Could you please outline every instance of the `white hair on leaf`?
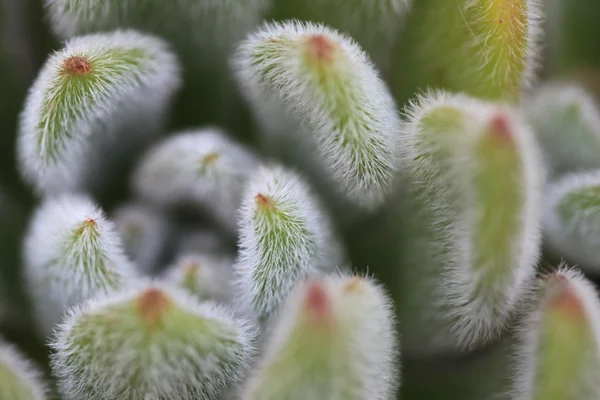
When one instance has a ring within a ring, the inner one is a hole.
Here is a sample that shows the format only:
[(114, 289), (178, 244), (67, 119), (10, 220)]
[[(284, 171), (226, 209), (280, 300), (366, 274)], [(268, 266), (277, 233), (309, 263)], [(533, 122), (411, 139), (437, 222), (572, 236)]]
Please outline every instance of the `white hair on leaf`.
[(106, 166), (106, 156), (114, 157), (132, 146), (146, 141), (161, 130), (165, 122), (169, 104), (180, 85), (179, 62), (163, 40), (133, 31), (117, 31), (73, 38), (66, 42), (65, 47), (48, 58), (29, 91), (20, 120), (17, 142), (19, 168), (24, 178), (41, 194), (56, 194), (60, 192), (88, 189)]
[(278, 135), (301, 135), (296, 139), (308, 145), (298, 147), (295, 151), (310, 151), (306, 156), (319, 165), (319, 169), (326, 174), (331, 190), (356, 206), (366, 210), (373, 210), (380, 206), (391, 191), (395, 174), (400, 121), (394, 100), (368, 57), (353, 40), (329, 28), (309, 23), (287, 22), (266, 24), (240, 44), (232, 59), (235, 75), (246, 99), (267, 130), (278, 130), (283, 119), (296, 128)]

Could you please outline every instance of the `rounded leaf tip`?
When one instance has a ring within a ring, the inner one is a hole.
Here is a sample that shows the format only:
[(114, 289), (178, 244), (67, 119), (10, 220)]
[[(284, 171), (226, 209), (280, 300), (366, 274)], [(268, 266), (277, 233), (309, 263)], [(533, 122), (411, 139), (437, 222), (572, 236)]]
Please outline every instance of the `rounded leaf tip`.
[(551, 295), (550, 308), (556, 311), (558, 311), (576, 319), (583, 318), (585, 319), (585, 306), (578, 294), (576, 290), (571, 283), (568, 278), (563, 275), (557, 274), (550, 278), (552, 291)]
[(316, 60), (325, 62), (329, 62), (333, 61), (333, 54), (335, 50), (335, 46), (331, 39), (326, 36), (322, 34), (314, 34), (308, 36), (306, 41), (310, 53)]
[(169, 298), (162, 290), (155, 288), (149, 288), (138, 296), (136, 303), (139, 314), (147, 325), (153, 326), (160, 321), (167, 311), (172, 302)]
[(331, 301), (325, 287), (322, 282), (316, 280), (309, 283), (306, 290), (305, 299), (305, 306), (310, 315), (318, 321), (324, 321), (329, 319), (332, 314), (331, 305)]
[(255, 197), (256, 204), (260, 207), (263, 208), (273, 208), (274, 206), (274, 202), (272, 198), (268, 196), (261, 193), (258, 193)]
[(64, 65), (64, 69), (67, 74), (78, 76), (87, 75), (92, 72), (92, 65), (86, 57), (80, 56), (73, 56), (65, 60)]
[(510, 123), (509, 116), (504, 113), (498, 113), (491, 118), (490, 125), (490, 132), (492, 136), (499, 139), (508, 140), (512, 140), (512, 132)]

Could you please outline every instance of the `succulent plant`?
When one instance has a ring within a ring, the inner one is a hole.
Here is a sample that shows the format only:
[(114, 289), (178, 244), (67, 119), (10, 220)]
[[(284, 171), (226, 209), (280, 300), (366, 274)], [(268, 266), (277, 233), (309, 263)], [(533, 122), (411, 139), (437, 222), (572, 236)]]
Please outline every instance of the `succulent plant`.
[(600, 2), (594, 0), (193, 0), (0, 0), (1, 135), (0, 154), (0, 400), (594, 400), (600, 398), (600, 160)]

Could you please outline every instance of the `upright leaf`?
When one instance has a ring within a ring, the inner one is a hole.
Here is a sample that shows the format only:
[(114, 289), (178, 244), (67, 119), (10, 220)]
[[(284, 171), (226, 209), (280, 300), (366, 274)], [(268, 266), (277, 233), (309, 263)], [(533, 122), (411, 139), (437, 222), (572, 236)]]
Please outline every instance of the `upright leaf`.
[(393, 91), (398, 101), (403, 104), (418, 92), (422, 92), (429, 88), (460, 92), (485, 99), (518, 101), (522, 92), (532, 81), (537, 63), (541, 30), (540, 25), (541, 7), (538, 0), (453, 0), (449, 1), (427, 0), (416, 0), (407, 18), (407, 25), (403, 31), (396, 51), (396, 61), (391, 74)]
[(520, 344), (515, 353), (516, 358), (520, 361), (517, 369), (512, 399), (517, 400), (588, 400), (597, 399), (600, 394), (600, 385), (597, 379), (597, 372), (600, 367), (600, 304), (595, 287), (579, 273), (573, 270), (561, 269), (546, 278), (540, 285), (540, 298), (535, 309), (530, 312), (521, 328)]
[(281, 167), (264, 167), (252, 176), (244, 193), (238, 221), (240, 235), (239, 244), (239, 255), (234, 268), (241, 306), (265, 320), (278, 313), (280, 307), (297, 284), (308, 277), (326, 271), (332, 271), (342, 266), (343, 258), (340, 245), (336, 238), (329, 221), (308, 187), (298, 175)]
[(85, 195), (63, 195), (45, 200), (34, 213), (24, 241), (23, 252), (26, 284), (34, 305), (36, 318), (43, 334), (50, 335), (55, 324), (61, 321), (65, 307), (76, 305), (93, 296), (110, 292), (119, 288), (133, 275), (133, 268), (123, 252), (121, 241), (112, 222), (108, 220), (102, 210)]
[(284, 147), (291, 141), (294, 147), (283, 152), (295, 151), (297, 159), (303, 159), (302, 167), (319, 180), (324, 173), (327, 182), (326, 190), (362, 209), (372, 210), (381, 205), (391, 189), (396, 168), (397, 142), (400, 121), (392, 98), (385, 84), (366, 55), (354, 41), (328, 28), (308, 23), (287, 22), (282, 24), (266, 24), (240, 44), (235, 54), (233, 63), (237, 79), (260, 124), (271, 140), (280, 140), (285, 137)]
[(273, 400), (277, 399), (296, 400), (304, 399), (323, 400), (386, 400), (395, 398), (399, 380), (398, 365), (399, 345), (395, 330), (392, 306), (385, 292), (372, 280), (359, 277), (332, 276), (312, 279), (302, 284), (286, 302), (285, 309), (269, 337), (263, 357), (253, 371), (242, 395), (243, 400)]
[(18, 134), (18, 155), (20, 171), (25, 179), (41, 194), (55, 194), (59, 192), (87, 189), (110, 168), (110, 160), (160, 132), (164, 124), (168, 106), (180, 84), (178, 61), (163, 40), (132, 31), (119, 31), (79, 37), (69, 40), (63, 49), (49, 57), (32, 86), (22, 112)]
[(543, 174), (541, 163), (532, 132), (512, 108), (462, 96), (439, 93), (422, 98), (412, 106), (403, 130), (404, 148), (403, 160), (406, 190), (396, 206), (401, 214), (401, 219), (397, 221), (398, 239), (398, 280), (397, 301), (406, 352), (429, 353), (466, 351), (479, 347), (498, 337), (528, 288), (539, 255)]
[(170, 287), (149, 283), (140, 283), (111, 296), (91, 300), (72, 310), (58, 330), (52, 345), (55, 352), (52, 362), (53, 372), (58, 377), (61, 393), (69, 398), (84, 398), (90, 400), (146, 399), (199, 400), (214, 399), (228, 387), (238, 384), (249, 365), (253, 352), (254, 330), (246, 319), (233, 317), (229, 310), (211, 303), (201, 303), (187, 293)]

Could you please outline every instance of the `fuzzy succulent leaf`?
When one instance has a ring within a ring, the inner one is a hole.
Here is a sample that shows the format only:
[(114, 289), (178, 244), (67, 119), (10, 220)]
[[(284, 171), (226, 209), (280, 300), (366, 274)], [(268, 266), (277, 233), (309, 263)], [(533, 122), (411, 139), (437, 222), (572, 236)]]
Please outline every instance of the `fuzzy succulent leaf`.
[(53, 371), (58, 378), (61, 392), (70, 398), (98, 400), (132, 399), (213, 400), (228, 386), (237, 384), (245, 373), (253, 353), (254, 328), (246, 319), (234, 317), (228, 309), (209, 302), (202, 303), (184, 291), (168, 286), (151, 283), (137, 283), (123, 291), (104, 298), (93, 299), (72, 310), (58, 330), (52, 346), (55, 351), (52, 361)]
[(261, 167), (250, 179), (244, 194), (239, 216), (239, 255), (234, 266), (236, 284), (239, 289), (240, 301), (241, 306), (265, 320), (276, 314), (283, 303), (298, 282), (312, 275), (327, 271), (333, 271), (342, 265), (343, 259), (341, 247), (332, 229), (331, 223), (307, 185), (296, 173), (278, 166)]
[(208, 300), (216, 301), (222, 303), (228, 303), (231, 299), (231, 286), (233, 258), (222, 254), (198, 253), (185, 253), (178, 256), (173, 264), (169, 266), (165, 274), (165, 280), (188, 291), (191, 294), (203, 301)]
[(398, 278), (401, 286), (396, 293), (406, 351), (429, 352), (469, 350), (487, 343), (499, 335), (521, 297), (528, 288), (539, 255), (540, 237), (540, 213), (543, 179), (541, 162), (532, 132), (516, 111), (507, 106), (484, 102), (461, 95), (438, 93), (423, 97), (410, 108), (407, 122), (403, 129), (404, 153), (402, 157), (408, 190), (397, 206), (403, 215), (397, 226), (400, 232)]
[(248, 176), (258, 165), (258, 159), (250, 150), (228, 138), (222, 130), (214, 128), (182, 132), (164, 140), (149, 151), (141, 161), (135, 174), (133, 184), (136, 191), (140, 197), (161, 206), (173, 206), (188, 204), (202, 211), (206, 211), (226, 230), (232, 234), (236, 232), (236, 212), (239, 207), (243, 190)]
[(132, 31), (118, 31), (80, 37), (69, 40), (63, 49), (49, 57), (31, 88), (21, 115), (18, 137), (18, 155), (20, 171), (26, 180), (43, 194), (86, 189), (91, 185), (89, 181), (97, 178), (99, 168), (106, 166), (107, 148), (115, 153), (129, 142), (143, 142), (160, 131), (164, 124), (168, 106), (180, 84), (179, 64), (165, 42), (157, 38)]
[(377, 63), (381, 67), (387, 66), (392, 48), (403, 24), (405, 15), (410, 6), (411, 0), (308, 0), (302, 1), (276, 0), (272, 15), (281, 20), (293, 18), (304, 21), (311, 21), (315, 23), (321, 23), (345, 33), (355, 39), (361, 46)]
[(240, 44), (233, 58), (233, 64), (239, 85), (264, 130), (272, 137), (285, 137), (304, 143), (293, 150), (303, 152), (299, 157), (307, 158), (308, 169), (316, 169), (327, 177), (328, 189), (358, 207), (371, 211), (380, 206), (391, 189), (396, 168), (396, 149), (400, 121), (393, 98), (368, 57), (354, 41), (324, 26), (307, 23), (288, 22), (281, 24), (266, 24)]
[(597, 379), (597, 372), (600, 367), (600, 302), (593, 284), (576, 271), (562, 268), (545, 278), (540, 285), (540, 298), (538, 304), (527, 316), (521, 327), (520, 342), (515, 355), (519, 362), (515, 377), (515, 381), (512, 400), (592, 400), (600, 397), (600, 385)]
[(272, 0), (181, 0), (171, 1), (141, 0), (45, 0), (51, 27), (59, 37), (66, 38), (79, 34), (110, 30), (127, 27), (154, 34), (165, 39), (174, 47), (184, 66), (185, 85), (176, 103), (176, 115), (185, 127), (218, 121), (229, 126), (232, 115), (235, 119), (239, 114), (232, 107), (236, 101), (231, 80), (227, 73), (228, 58), (233, 46), (259, 24), (270, 8)]
[(113, 224), (90, 198), (84, 195), (59, 195), (45, 200), (34, 213), (24, 240), (23, 251), (26, 283), (35, 308), (35, 313), (40, 327), (45, 334), (50, 334), (54, 325), (60, 322), (66, 307), (78, 304), (93, 296), (110, 292), (119, 288), (133, 275), (133, 267), (123, 252), (121, 240)]
[(428, 89), (442, 89), (454, 92), (462, 92), (485, 99), (517, 101), (523, 89), (531, 83), (537, 63), (539, 39), (542, 32), (539, 21), (541, 13), (539, 0), (453, 0), (449, 1), (427, 0), (414, 1), (411, 11), (407, 16), (407, 25), (402, 33), (398, 47), (395, 51), (396, 57), (392, 78), (392, 88), (398, 101), (402, 103), (411, 99), (416, 92), (422, 92)]
[(551, 184), (547, 189), (543, 220), (544, 238), (550, 251), (572, 263), (576, 263), (588, 272), (596, 274), (600, 273), (600, 257), (598, 253), (598, 247), (600, 243), (600, 183), (600, 169), (592, 171), (568, 174)]
[(0, 343), (0, 398), (8, 400), (43, 400), (47, 399), (47, 389), (42, 380), (41, 372), (14, 347), (6, 343), (2, 340)]
[(596, 101), (590, 92), (579, 85), (566, 83), (549, 83), (538, 89), (534, 95), (524, 103), (525, 114), (535, 130), (539, 143), (543, 150), (547, 167), (554, 176), (574, 171), (600, 168), (600, 160), (598, 156), (600, 152), (600, 110)]
[(273, 400), (277, 399), (296, 400), (304, 399), (323, 400), (389, 400), (394, 398), (399, 381), (398, 367), (399, 345), (395, 330), (394, 314), (391, 302), (380, 286), (370, 279), (360, 277), (330, 276), (311, 279), (300, 284), (286, 303), (285, 308), (271, 333), (262, 359), (252, 373), (242, 395), (242, 400)]

